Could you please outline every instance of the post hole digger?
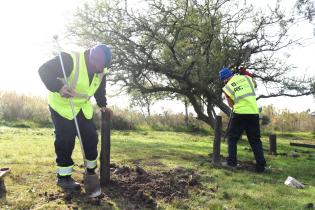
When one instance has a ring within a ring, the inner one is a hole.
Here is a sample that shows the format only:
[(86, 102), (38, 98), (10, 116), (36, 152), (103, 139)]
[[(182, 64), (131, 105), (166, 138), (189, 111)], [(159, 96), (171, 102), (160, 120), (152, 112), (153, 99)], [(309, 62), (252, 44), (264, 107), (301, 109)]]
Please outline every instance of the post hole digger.
[[(84, 173), (83, 177), (84, 187), (86, 194), (90, 197), (96, 197), (102, 194), (101, 190), (100, 181), (98, 175), (98, 174), (93, 171), (91, 174), (88, 167), (95, 164), (96, 167), (96, 159), (94, 162), (87, 159), (85, 150), (88, 146), (89, 142), (84, 141), (83, 143), (81, 134), (77, 116), (78, 112), (76, 113), (74, 102), (74, 96), (75, 94), (73, 82), (70, 84), (68, 78), (66, 74), (64, 63), (61, 53), (61, 49), (58, 40), (58, 36), (54, 36), (54, 39), (56, 43), (58, 50), (58, 55), (62, 71), (65, 87), (67, 88), (69, 96), (69, 104), (68, 104), (71, 108), (72, 115), (75, 126), (76, 134), (79, 140), (80, 144), (81, 151), (84, 162)], [(79, 70), (77, 70), (78, 74), (75, 76), (77, 80), (80, 80)], [(77, 69), (80, 64), (81, 66), (80, 62), (76, 62)], [(87, 138), (86, 134), (85, 134), (84, 138)], [(83, 129), (86, 128), (83, 125)], [(63, 187), (66, 188), (65, 184)], [(80, 119), (83, 117), (79, 117)], [(76, 100), (75, 102), (78, 103)]]

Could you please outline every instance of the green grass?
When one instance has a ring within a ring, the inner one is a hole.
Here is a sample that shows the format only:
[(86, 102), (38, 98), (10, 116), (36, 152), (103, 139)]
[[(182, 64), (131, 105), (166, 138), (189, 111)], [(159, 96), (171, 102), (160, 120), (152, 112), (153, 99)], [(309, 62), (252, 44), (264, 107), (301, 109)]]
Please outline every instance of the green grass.
[[(258, 174), (244, 170), (232, 171), (214, 167), (210, 163), (208, 154), (212, 152), (212, 144), (213, 136), (184, 133), (148, 131), (140, 131), (112, 132), (112, 138), (111, 161), (119, 165), (124, 165), (132, 167), (136, 164), (142, 167), (149, 173), (163, 172), (179, 166), (196, 171), (200, 176), (201, 186), (190, 188), (188, 198), (175, 198), (171, 203), (166, 203), (162, 200), (156, 200), (159, 209), (304, 209), (307, 204), (315, 202), (315, 149), (289, 147), (289, 139), (278, 138), (278, 152), (284, 155), (272, 156), (265, 153), (268, 164), (274, 170), (269, 174)], [(7, 192), (4, 197), (0, 199), (0, 209), (129, 209), (136, 208), (118, 196), (104, 203), (99, 207), (86, 202), (85, 198), (79, 196), (70, 203), (61, 198), (50, 200), (42, 194), (53, 194), (61, 191), (55, 184), (55, 158), (53, 142), (53, 130), (48, 128), (16, 128), (0, 127), (0, 167), (11, 167), (13, 172), (5, 178)], [(243, 140), (238, 145), (238, 157), (240, 161), (249, 161), (253, 160), (252, 152), (248, 150), (249, 144)], [(305, 189), (295, 189), (285, 186), (284, 182), (287, 176), (292, 176), (306, 184)], [(78, 144), (73, 155), (76, 164), (82, 163)], [(227, 153), (227, 147), (224, 142), (221, 147), (224, 157)], [(263, 137), (264, 149), (268, 148), (268, 137)], [(295, 158), (285, 154), (289, 154), (293, 151), (301, 156)], [(300, 135), (313, 142), (312, 135)], [(76, 179), (83, 179), (79, 174), (73, 174)]]

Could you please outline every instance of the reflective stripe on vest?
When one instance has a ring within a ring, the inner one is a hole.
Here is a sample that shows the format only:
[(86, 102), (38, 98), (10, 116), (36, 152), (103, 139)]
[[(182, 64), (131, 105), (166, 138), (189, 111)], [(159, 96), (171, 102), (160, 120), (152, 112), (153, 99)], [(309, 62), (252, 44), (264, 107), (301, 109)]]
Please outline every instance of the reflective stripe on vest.
[[(93, 96), (100, 85), (104, 74), (102, 73), (98, 74), (94, 74), (91, 84), (89, 79), (88, 72), (85, 61), (84, 53), (82, 52), (78, 56), (72, 52), (71, 56), (73, 61), (73, 68), (70, 75), (67, 80), (68, 80), (69, 86), (73, 89), (76, 94), (72, 99), (74, 105), (75, 115), (82, 109), (83, 114), (87, 119), (91, 119), (93, 115), (93, 108), (92, 104), (89, 100), (91, 96)], [(73, 120), (73, 115), (70, 104), (70, 99), (66, 98), (60, 96), (59, 92), (49, 92), (48, 98), (48, 102), (52, 109), (54, 110), (63, 117), (70, 120)]]
[(73, 175), (72, 174), (73, 168), (73, 164), (72, 166), (64, 167), (58, 166), (58, 170), (57, 173), (61, 176)]
[(228, 83), (224, 86), (223, 91), (232, 99), (234, 103), (233, 110), (235, 113), (244, 114), (259, 114), (258, 110), (255, 93), (254, 85), (251, 79), (247, 76), (239, 75), (235, 75), (230, 79)]
[(251, 92), (241, 95), (236, 98), (236, 102), (237, 102), (242, 99), (250, 96), (255, 96), (255, 91), (252, 83), (248, 77), (245, 77), (251, 89)]
[(95, 168), (97, 164), (97, 161), (95, 160), (91, 161), (86, 159), (85, 162), (85, 164), (86, 168), (91, 169)]

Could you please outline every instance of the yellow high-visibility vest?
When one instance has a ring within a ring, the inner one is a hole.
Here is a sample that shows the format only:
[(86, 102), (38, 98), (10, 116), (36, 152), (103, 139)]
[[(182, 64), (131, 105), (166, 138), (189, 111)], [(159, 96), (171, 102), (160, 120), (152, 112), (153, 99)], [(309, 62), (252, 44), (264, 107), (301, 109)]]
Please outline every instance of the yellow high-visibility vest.
[(243, 114), (257, 114), (259, 113), (257, 105), (256, 97), (255, 93), (254, 84), (251, 77), (242, 75), (234, 75), (223, 88), (223, 91), (232, 99), (234, 103), (233, 110), (234, 113)]
[[(73, 68), (71, 73), (69, 77), (67, 78), (68, 82), (68, 86), (74, 90), (75, 95), (72, 99), (74, 107), (75, 117), (82, 108), (82, 110), (84, 115), (87, 119), (91, 119), (93, 115), (93, 107), (90, 101), (90, 97), (94, 95), (101, 83), (104, 73), (95, 74), (90, 85), (88, 71), (86, 65), (85, 59), (84, 52), (80, 53), (70, 53), (73, 60)], [(48, 97), (48, 102), (51, 108), (57, 112), (58, 114), (67, 119), (73, 120), (74, 118), (70, 104), (70, 99), (62, 97), (58, 92), (49, 92)], [(58, 78), (61, 80), (65, 83), (65, 80), (62, 78)]]

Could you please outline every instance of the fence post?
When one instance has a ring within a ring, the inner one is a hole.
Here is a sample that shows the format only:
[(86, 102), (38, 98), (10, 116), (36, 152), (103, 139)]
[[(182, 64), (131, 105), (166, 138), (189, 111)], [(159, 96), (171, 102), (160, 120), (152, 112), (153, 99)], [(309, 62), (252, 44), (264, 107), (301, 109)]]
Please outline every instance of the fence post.
[(215, 130), (214, 128), (215, 133), (213, 145), (213, 149), (212, 162), (215, 166), (216, 165), (220, 164), (220, 148), (221, 140), (222, 122), (222, 117), (220, 116), (216, 116), (215, 121)]
[(100, 161), (100, 182), (101, 186), (105, 186), (109, 184), (110, 180), (110, 136), (111, 130), (110, 132), (111, 120), (111, 111), (106, 110), (106, 111), (101, 113), (101, 142)]
[(272, 155), (276, 155), (277, 153), (277, 149), (276, 136), (275, 134), (271, 134), (270, 136), (269, 134), (269, 142), (270, 148), (269, 153)]

